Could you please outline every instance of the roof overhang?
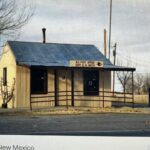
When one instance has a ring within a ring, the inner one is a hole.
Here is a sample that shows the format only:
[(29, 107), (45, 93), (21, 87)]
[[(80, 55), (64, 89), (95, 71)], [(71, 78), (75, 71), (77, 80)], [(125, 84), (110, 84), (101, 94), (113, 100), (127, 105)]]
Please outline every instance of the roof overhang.
[(30, 65), (26, 63), (18, 63), (16, 64), (20, 66), (31, 67), (36, 67), (43, 68), (41, 67), (45, 68), (60, 69), (71, 69), (71, 70), (75, 69), (73, 70), (78, 69), (82, 70), (80, 69), (89, 70), (89, 69), (92, 70), (90, 69), (95, 70), (110, 71), (132, 71), (132, 72), (136, 70), (136, 68), (128, 67), (119, 66), (111, 65), (105, 65), (102, 67), (73, 67), (67, 66), (55, 65), (57, 66), (51, 65), (39, 65), (41, 64)]

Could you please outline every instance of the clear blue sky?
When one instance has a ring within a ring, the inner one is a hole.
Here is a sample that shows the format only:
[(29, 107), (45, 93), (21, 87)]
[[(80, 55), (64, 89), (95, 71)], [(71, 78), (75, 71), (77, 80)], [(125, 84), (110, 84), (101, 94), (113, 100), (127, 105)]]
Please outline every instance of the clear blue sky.
[[(43, 27), (47, 28), (47, 42), (66, 43), (81, 43), (94, 44), (103, 52), (103, 28), (109, 29), (109, 0), (34, 0), (36, 8), (35, 14), (29, 24), (23, 28), (20, 38), (17, 40), (30, 41), (42, 41), (42, 35), (41, 28)], [(117, 50), (117, 56), (118, 60), (123, 60), (123, 62), (126, 66), (125, 60), (130, 59), (130, 64), (136, 67), (138, 72), (150, 72), (150, 68), (149, 66), (150, 62), (149, 57), (150, 59), (150, 0), (113, 0), (112, 28), (112, 46), (116, 41), (118, 45)], [(108, 40), (108, 33), (107, 38)]]

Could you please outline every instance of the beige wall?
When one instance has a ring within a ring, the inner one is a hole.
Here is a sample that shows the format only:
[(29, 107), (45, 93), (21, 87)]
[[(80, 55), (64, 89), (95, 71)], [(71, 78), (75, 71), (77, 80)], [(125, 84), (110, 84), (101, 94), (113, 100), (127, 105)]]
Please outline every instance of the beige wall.
[[(68, 105), (71, 105), (71, 72), (69, 69), (68, 71), (61, 69), (63, 70), (57, 70), (57, 74), (58, 90), (58, 105), (62, 106), (66, 106), (68, 102)], [(98, 102), (98, 100), (102, 99), (102, 98), (91, 96), (75, 96), (75, 102), (75, 106), (85, 106), (98, 107), (102, 107), (102, 102)], [(76, 92), (73, 94), (78, 95), (83, 95), (83, 81), (83, 77), (82, 70), (75, 70), (74, 73), (74, 91), (82, 91), (82, 92), (78, 93)], [(48, 73), (48, 91), (52, 91), (54, 92), (54, 70), (50, 70), (49, 68)], [(39, 103), (32, 104), (33, 108), (36, 107), (47, 107), (54, 106), (54, 102), (54, 97), (50, 98), (45, 98), (46, 101), (51, 99), (53, 102), (49, 102)], [(111, 73), (109, 72), (104, 72), (105, 82), (105, 89), (107, 90), (111, 90)], [(100, 87), (99, 90), (102, 90), (102, 76), (101, 71), (99, 74), (100, 78), (99, 82)], [(42, 96), (50, 96), (48, 95), (54, 96), (54, 93), (48, 93), (49, 94), (41, 95), (32, 95), (33, 97)], [(90, 102), (82, 102), (76, 101), (76, 99), (87, 99), (92, 101)], [(45, 100), (41, 98), (35, 98), (32, 100), (36, 101), (40, 101)], [(106, 102), (105, 105), (105, 107), (109, 107), (111, 106), (111, 102)], [(96, 100), (96, 102), (94, 102), (91, 100)], [(68, 92), (66, 94), (66, 88)], [(100, 94), (102, 95), (101, 91)], [(67, 98), (68, 100), (68, 101), (66, 100)], [(70, 95), (68, 96), (65, 95)], [(66, 85), (67, 83), (67, 87)]]
[(17, 66), (17, 70), (16, 83), (16, 91), (17, 89), (16, 98), (16, 107), (18, 108), (22, 107), (26, 108), (30, 106), (30, 68), (27, 67)]
[[(85, 100), (86, 99), (91, 101), (77, 101), (75, 100), (75, 106), (84, 106), (99, 107), (103, 107), (103, 102), (101, 101), (102, 102), (97, 101), (100, 100), (104, 99), (102, 97), (92, 96), (75, 96), (75, 99), (79, 99), (83, 100), (81, 99)], [(105, 90), (111, 91), (111, 72), (107, 71), (105, 71), (103, 75), (101, 71), (99, 71), (99, 91), (102, 91), (103, 87), (103, 82), (102, 84), (103, 76), (104, 74), (104, 86)], [(83, 91), (83, 75), (82, 70), (78, 71), (75, 71), (74, 76), (75, 81), (74, 90), (77, 91)], [(111, 102), (105, 102), (104, 108), (105, 107), (109, 107), (111, 106)], [(83, 95), (83, 92), (75, 92), (75, 95)], [(101, 92), (99, 92), (99, 95), (101, 96), (104, 94)]]
[[(67, 105), (71, 105), (71, 100), (65, 100), (68, 99), (72, 99), (70, 98), (72, 97), (67, 95), (71, 95), (71, 71), (62, 70), (58, 70), (57, 73), (58, 77), (57, 75), (58, 87), (58, 92), (59, 90), (58, 97), (58, 104), (63, 106), (69, 104)], [(69, 92), (66, 92), (67, 91)]]
[[(40, 94), (36, 95), (38, 94), (33, 94), (30, 96), (35, 97), (37, 98), (32, 98), (32, 101), (50, 101), (48, 102), (33, 103), (32, 102), (32, 107), (35, 108), (41, 108), (45, 107), (49, 108), (50, 107), (54, 107), (54, 70), (48, 69), (48, 92), (49, 92), (51, 93), (44, 94)], [(43, 96), (48, 96), (45, 98), (38, 98), (36, 97), (41, 97)], [(50, 96), (52, 97), (49, 97)]]
[[(16, 79), (16, 61), (14, 56), (8, 45), (7, 44), (4, 48), (0, 61), (0, 80), (3, 76), (3, 68), (6, 67), (7, 67), (7, 78), (9, 89), (11, 88), (14, 81), (13, 81), (15, 77)], [(10, 101), (8, 104), (8, 107), (11, 108), (14, 106), (15, 108), (16, 104), (16, 97), (14, 97), (14, 101)], [(2, 104), (2, 98), (0, 94), (0, 108)], [(15, 89), (14, 95), (16, 96), (16, 91)], [(16, 90), (16, 87), (15, 88)]]

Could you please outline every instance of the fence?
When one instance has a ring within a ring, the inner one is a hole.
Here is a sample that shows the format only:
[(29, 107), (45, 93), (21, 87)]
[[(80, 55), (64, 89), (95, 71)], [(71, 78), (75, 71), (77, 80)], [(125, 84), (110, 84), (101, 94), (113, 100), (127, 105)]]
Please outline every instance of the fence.
[(108, 91), (99, 91), (99, 95), (89, 96), (85, 96), (83, 91), (73, 91), (75, 92), (69, 91), (57, 91), (57, 93), (53, 91), (52, 91), (45, 95), (31, 95), (30, 100), (30, 105), (31, 109), (35, 107), (45, 106), (49, 107), (62, 106), (67, 106), (65, 107), (74, 106), (93, 107), (102, 107), (123, 106), (127, 106), (134, 107), (134, 95), (131, 93), (114, 92)]

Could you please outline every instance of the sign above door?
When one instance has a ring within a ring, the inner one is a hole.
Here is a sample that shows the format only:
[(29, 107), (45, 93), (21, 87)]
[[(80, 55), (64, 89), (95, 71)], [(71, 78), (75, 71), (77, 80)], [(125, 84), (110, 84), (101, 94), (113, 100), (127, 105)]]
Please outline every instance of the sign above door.
[(69, 65), (71, 66), (69, 67), (103, 67), (103, 61), (91, 61), (77, 60), (71, 60)]

